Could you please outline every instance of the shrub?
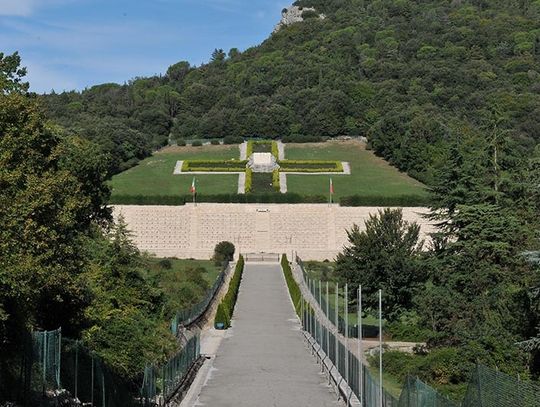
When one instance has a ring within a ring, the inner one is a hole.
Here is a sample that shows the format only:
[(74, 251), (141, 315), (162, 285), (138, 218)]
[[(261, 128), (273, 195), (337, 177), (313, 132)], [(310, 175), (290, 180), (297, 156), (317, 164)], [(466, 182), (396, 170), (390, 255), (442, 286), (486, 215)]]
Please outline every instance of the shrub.
[(253, 192), (252, 191), (252, 186), (253, 170), (252, 172), (251, 168), (247, 168), (246, 171), (245, 190), (245, 194)]
[(299, 287), (293, 276), (291, 268), (286, 254), (283, 254), (281, 260), (281, 264), (284, 275), (286, 282), (296, 313), (300, 316), (300, 309), (301, 311), (300, 301), (302, 297), (300, 288)]
[(383, 363), (386, 371), (400, 380), (404, 380), (407, 375), (417, 376), (421, 380), (429, 384), (441, 385), (461, 383), (467, 381), (470, 375), (473, 364), (466, 361), (460, 353), (459, 349), (444, 347), (433, 349), (425, 355), (421, 355), (409, 354), (398, 351), (386, 351), (383, 355)]
[(170, 259), (161, 259), (158, 263), (161, 268), (164, 269), (170, 270), (172, 267), (172, 263)]
[(177, 141), (177, 145), (180, 146), (186, 146), (187, 143), (186, 143), (185, 139), (178, 139)]
[(214, 252), (213, 259), (218, 266), (223, 264), (225, 262), (233, 260), (235, 251), (235, 247), (233, 243), (226, 241), (222, 241), (215, 246)]
[(199, 147), (203, 145), (202, 141), (200, 140), (196, 140), (192, 141), (191, 145), (194, 147)]
[(319, 161), (297, 160), (282, 160), (278, 162), (282, 171), (293, 172), (343, 172), (343, 165), (341, 161)]
[(279, 152), (278, 143), (276, 141), (272, 141), (271, 151), (272, 155), (276, 158), (277, 161), (279, 158)]
[(182, 171), (185, 172), (198, 171), (211, 172), (242, 172), (246, 170), (247, 160), (187, 160), (183, 162)]
[[(270, 193), (261, 193), (239, 194), (235, 193), (227, 194), (213, 194), (211, 195), (197, 194), (197, 202), (220, 203), (286, 203), (290, 204), (299, 203), (327, 203), (328, 197), (321, 195), (302, 195), (294, 193), (281, 194), (276, 192)], [(117, 205), (161, 205), (170, 206), (183, 205), (187, 202), (192, 202), (193, 198), (190, 193), (185, 195), (113, 195), (110, 200), (110, 204)]]
[(253, 140), (252, 142), (251, 140), (247, 142), (246, 152), (246, 156), (249, 158), (253, 153)]
[(218, 324), (222, 324), (222, 328), (226, 328), (230, 326), (230, 321), (228, 317), (228, 312), (227, 312), (223, 303), (220, 303), (218, 306), (215, 317), (214, 324), (215, 328), (218, 328)]
[(353, 196), (340, 197), (340, 206), (347, 206), (355, 207), (360, 206), (382, 206), (393, 207), (391, 206), (400, 207), (422, 207), (430, 205), (430, 200), (428, 196), (414, 195), (382, 196), (353, 195)]
[(280, 173), (278, 169), (275, 169), (273, 172), (272, 176), (273, 188), (277, 191), (275, 192), (280, 192)]
[(235, 268), (234, 273), (229, 284), (228, 290), (218, 307), (215, 319), (215, 326), (219, 323), (223, 323), (223, 327), (226, 328), (230, 327), (230, 322), (233, 314), (244, 269), (244, 259), (241, 254)]
[(211, 145), (220, 145), (220, 140), (216, 139), (213, 139), (210, 141)]
[(223, 140), (224, 144), (229, 145), (236, 144), (240, 144), (244, 142), (244, 140), (242, 137), (238, 136), (225, 136)]

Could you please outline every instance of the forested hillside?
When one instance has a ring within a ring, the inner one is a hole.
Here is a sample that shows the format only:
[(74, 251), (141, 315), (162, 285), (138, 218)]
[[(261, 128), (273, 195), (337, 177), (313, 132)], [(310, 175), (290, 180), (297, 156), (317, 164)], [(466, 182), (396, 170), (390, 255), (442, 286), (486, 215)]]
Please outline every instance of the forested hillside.
[(184, 61), (171, 66), (164, 77), (137, 78), (124, 85), (106, 84), (82, 91), (45, 96), (49, 113), (70, 132), (76, 132), (97, 141), (112, 155), (111, 170), (115, 172), (130, 166), (156, 148), (166, 143), (170, 132), (172, 138), (216, 138), (228, 135), (281, 137), (293, 135), (299, 137), (354, 135), (368, 136), (376, 152), (419, 179), (429, 183), (432, 169), (450, 144), (465, 133), (492, 143), (502, 133), (527, 151), (540, 139), (540, 2), (531, 0), (438, 0), (430, 1), (398, 0), (300, 0), (297, 5), (314, 7), (327, 16), (323, 21), (310, 12), (305, 13), (306, 21), (287, 27), (272, 35), (261, 45), (242, 52), (215, 50), (209, 63), (197, 68)]

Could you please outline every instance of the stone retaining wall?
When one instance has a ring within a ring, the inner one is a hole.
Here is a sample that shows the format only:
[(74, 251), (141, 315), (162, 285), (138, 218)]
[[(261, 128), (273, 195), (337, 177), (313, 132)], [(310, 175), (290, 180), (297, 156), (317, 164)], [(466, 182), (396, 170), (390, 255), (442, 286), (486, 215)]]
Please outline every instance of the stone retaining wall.
[[(357, 223), (362, 229), (369, 214), (376, 213), (379, 207), (342, 207), (338, 205), (318, 204), (221, 204), (203, 203), (180, 206), (115, 206), (113, 211), (116, 219), (121, 213), (133, 235), (133, 239), (139, 249), (163, 257), (206, 259), (210, 257), (216, 244), (221, 241), (230, 241), (234, 243), (238, 252), (250, 252), (287, 253), (291, 255), (294, 249), (303, 260), (332, 260), (348, 241), (346, 231)], [(420, 224), (423, 237), (433, 231), (433, 227), (421, 216), (429, 211), (425, 208), (403, 208), (404, 218), (409, 221), (415, 221)]]

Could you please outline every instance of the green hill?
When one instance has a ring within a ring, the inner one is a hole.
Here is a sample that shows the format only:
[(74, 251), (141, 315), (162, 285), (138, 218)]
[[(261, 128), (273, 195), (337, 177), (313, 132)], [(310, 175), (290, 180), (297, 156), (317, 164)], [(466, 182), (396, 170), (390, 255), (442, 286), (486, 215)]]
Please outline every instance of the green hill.
[(117, 172), (133, 165), (152, 150), (167, 143), (168, 137), (182, 139), (261, 135), (267, 137), (333, 137), (341, 135), (362, 135), (368, 137), (376, 153), (420, 180), (430, 183), (433, 169), (452, 143), (464, 135), (492, 140), (496, 131), (505, 131), (525, 150), (538, 142), (540, 131), (540, 2), (529, 0), (510, 1), (494, 0), (436, 0), (432, 1), (394, 0), (303, 0), (296, 3), (301, 6), (312, 6), (327, 17), (322, 21), (307, 12), (305, 21), (282, 29), (258, 46), (242, 52), (215, 50), (209, 63), (197, 68), (182, 61), (170, 67), (164, 77), (136, 78), (125, 85), (103, 84), (87, 90), (44, 96), (50, 115), (70, 131), (79, 133), (99, 142), (112, 156), (110, 170)]

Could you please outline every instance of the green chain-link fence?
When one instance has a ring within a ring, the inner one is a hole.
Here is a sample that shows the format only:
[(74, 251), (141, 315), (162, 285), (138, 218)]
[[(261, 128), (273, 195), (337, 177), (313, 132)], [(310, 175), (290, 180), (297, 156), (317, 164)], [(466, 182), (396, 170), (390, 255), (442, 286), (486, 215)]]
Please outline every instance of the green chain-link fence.
[[(44, 389), (56, 390), (60, 388), (61, 339), (62, 341), (61, 329), (53, 331), (36, 331), (32, 333), (32, 352), (34, 364), (32, 368), (33, 388), (38, 382)], [(34, 370), (37, 366), (39, 373)]]
[[(326, 285), (322, 286), (320, 282), (310, 279), (300, 263), (302, 273), (305, 285), (311, 293), (320, 310), (327, 318), (327, 328), (316, 315), (309, 302), (302, 298), (302, 328), (309, 333), (315, 350), (321, 350), (337, 369), (352, 391), (362, 403), (362, 407), (519, 407), (540, 407), (540, 386), (532, 382), (520, 380), (482, 365), (477, 366), (469, 383), (466, 395), (462, 403), (454, 402), (417, 378), (407, 377), (398, 400), (383, 388), (381, 393), (379, 378), (372, 375), (367, 366), (361, 363), (336, 335), (338, 333), (350, 338), (358, 338), (357, 326), (348, 329), (348, 335), (345, 335), (345, 322), (336, 312), (326, 292)], [(378, 335), (378, 326), (376, 331), (372, 332)]]
[(528, 381), (523, 381), (516, 378), (489, 368), (479, 364), (476, 368), (470, 381), (462, 407), (511, 407), (515, 406), (524, 407), (540, 407), (540, 386)]

